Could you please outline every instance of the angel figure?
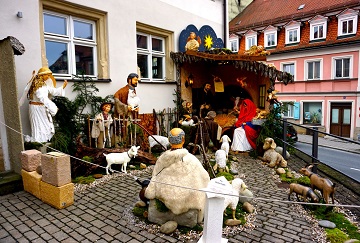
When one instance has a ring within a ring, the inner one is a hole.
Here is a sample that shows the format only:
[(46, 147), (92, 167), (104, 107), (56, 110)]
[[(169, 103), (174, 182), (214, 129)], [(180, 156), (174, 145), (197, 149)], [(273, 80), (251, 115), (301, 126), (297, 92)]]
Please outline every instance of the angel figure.
[(190, 34), (187, 40), (187, 42), (185, 46), (185, 50), (198, 51), (198, 49), (201, 43), (201, 40), (199, 36), (196, 36), (195, 32), (190, 32)]

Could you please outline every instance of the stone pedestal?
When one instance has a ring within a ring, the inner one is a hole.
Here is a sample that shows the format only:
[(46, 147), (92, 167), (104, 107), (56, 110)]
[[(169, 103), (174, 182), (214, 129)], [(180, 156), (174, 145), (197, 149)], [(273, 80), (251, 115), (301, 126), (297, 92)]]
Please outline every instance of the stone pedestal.
[(23, 182), (24, 190), (30, 193), (36, 197), (40, 199), (41, 199), (41, 195), (40, 184), (42, 176), (35, 171), (29, 172), (23, 169), (22, 171), (21, 169), (21, 174)]
[(37, 150), (33, 149), (32, 150), (28, 150), (24, 151), (21, 152), (21, 161), (22, 169), (27, 171), (30, 172), (35, 171), (38, 166), (40, 165), (41, 161), (41, 152)]
[(43, 181), (40, 182), (41, 194), (41, 200), (46, 203), (58, 209), (61, 209), (69, 206), (73, 204), (74, 202), (74, 184), (72, 183), (67, 184), (60, 187), (57, 187), (47, 183)]
[(42, 181), (43, 181), (54, 186), (60, 187), (61, 186), (71, 183), (71, 174), (70, 157), (71, 156), (60, 153), (54, 152), (49, 152), (51, 153), (43, 154), (41, 155), (42, 175)]

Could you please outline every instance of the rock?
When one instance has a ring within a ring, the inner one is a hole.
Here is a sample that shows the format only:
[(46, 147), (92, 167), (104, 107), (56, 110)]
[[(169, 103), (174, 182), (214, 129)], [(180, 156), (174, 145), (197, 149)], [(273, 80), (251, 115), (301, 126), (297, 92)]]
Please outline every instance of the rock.
[(253, 205), (248, 202), (246, 202), (243, 204), (243, 208), (246, 212), (250, 213), (253, 213), (255, 209)]
[[(278, 147), (275, 148), (275, 151), (282, 155), (283, 149), (283, 148), (278, 146)], [(288, 151), (286, 151), (286, 154), (285, 159), (289, 159), (290, 157), (290, 155)]]
[(231, 174), (236, 175), (238, 174), (238, 171), (234, 169), (231, 169), (230, 172)]
[(173, 221), (169, 221), (164, 224), (162, 226), (161, 224), (160, 231), (161, 232), (165, 234), (169, 234), (173, 233), (176, 229), (178, 225), (177, 222)]
[(241, 223), (241, 221), (236, 219), (237, 220), (232, 219), (228, 219), (223, 223), (228, 226), (234, 226), (242, 224)]
[(239, 200), (241, 203), (250, 202), (253, 200), (253, 194), (249, 189), (245, 189), (245, 190), (240, 192), (239, 195), (239, 197), (240, 195)]
[(132, 165), (129, 165), (129, 168), (132, 169), (136, 169), (136, 166)]
[(286, 177), (289, 178), (293, 178), (294, 177), (292, 173), (289, 171), (286, 173)]
[(180, 214), (174, 214), (173, 212), (169, 211), (165, 212), (161, 212), (157, 210), (155, 200), (150, 200), (149, 206), (148, 209), (148, 220), (151, 222), (162, 225), (169, 221), (176, 221), (178, 225), (185, 226), (191, 228), (195, 227), (198, 222), (199, 213), (198, 210), (194, 209), (190, 209), (190, 210), (184, 213)]
[(344, 242), (345, 243), (359, 243), (360, 241), (356, 239), (351, 239)]
[(234, 156), (232, 157), (232, 161), (237, 162), (238, 160), (238, 158)]
[(140, 169), (146, 169), (147, 168), (146, 164), (142, 163), (140, 163)]
[(95, 174), (94, 173), (93, 178), (98, 179), (102, 178), (104, 176), (101, 174)]
[(146, 207), (146, 203), (143, 201), (138, 201), (135, 203), (135, 207)]
[(277, 171), (275, 172), (279, 175), (287, 173), (286, 172), (284, 168), (279, 168), (275, 170)]
[(334, 224), (333, 222), (326, 220), (320, 220), (318, 223), (319, 225), (325, 228), (329, 228), (331, 229), (336, 228), (335, 222)]

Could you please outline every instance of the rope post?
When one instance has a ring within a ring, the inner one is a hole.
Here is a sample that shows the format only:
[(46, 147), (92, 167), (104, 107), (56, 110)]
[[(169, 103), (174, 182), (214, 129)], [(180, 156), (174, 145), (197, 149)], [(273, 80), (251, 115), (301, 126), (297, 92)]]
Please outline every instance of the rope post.
[(287, 128), (288, 124), (286, 119), (283, 119), (283, 142), (284, 140), (283, 145), (283, 149), (282, 154), (283, 158), (286, 158), (286, 152), (287, 142), (286, 144), (287, 140)]
[(312, 172), (316, 174), (317, 173), (318, 157), (318, 129), (317, 127), (313, 127), (312, 144), (312, 164), (314, 165), (312, 169)]

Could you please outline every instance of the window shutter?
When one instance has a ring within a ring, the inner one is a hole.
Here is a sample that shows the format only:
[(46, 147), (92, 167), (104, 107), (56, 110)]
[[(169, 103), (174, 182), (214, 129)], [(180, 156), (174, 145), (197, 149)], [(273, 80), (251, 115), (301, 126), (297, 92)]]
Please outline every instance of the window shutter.
[(300, 119), (300, 103), (298, 102), (294, 102), (294, 119)]

